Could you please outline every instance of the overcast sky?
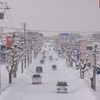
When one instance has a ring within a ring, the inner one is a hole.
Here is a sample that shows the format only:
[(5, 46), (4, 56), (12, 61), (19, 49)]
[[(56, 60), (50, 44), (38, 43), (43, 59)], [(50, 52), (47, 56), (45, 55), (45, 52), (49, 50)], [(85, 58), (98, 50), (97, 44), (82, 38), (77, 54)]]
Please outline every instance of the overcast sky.
[[(7, 2), (8, 6), (11, 8), (10, 11), (12, 18), (16, 26), (16, 27), (21, 28), (22, 28), (21, 22), (25, 22), (27, 23), (27, 27), (28, 29), (37, 30), (57, 31), (100, 31), (100, 10), (98, 2), (100, 0), (2, 0), (4, 3), (4, 1)], [(6, 15), (4, 21), (6, 24), (6, 25), (11, 27), (11, 26), (8, 22), (7, 16), (9, 16), (8, 10), (7, 12), (6, 10)], [(50, 35), (55, 34), (54, 32), (43, 32), (47, 35)], [(2, 26), (4, 25), (3, 22), (0, 25)]]

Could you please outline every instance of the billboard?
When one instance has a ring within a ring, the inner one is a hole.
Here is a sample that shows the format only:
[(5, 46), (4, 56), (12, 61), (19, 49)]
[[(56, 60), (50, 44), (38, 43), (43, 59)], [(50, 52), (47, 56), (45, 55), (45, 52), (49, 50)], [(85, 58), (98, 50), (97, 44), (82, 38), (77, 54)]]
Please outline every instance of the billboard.
[(11, 47), (12, 45), (12, 36), (8, 36), (7, 35), (6, 40), (7, 47)]
[(62, 42), (65, 42), (69, 39), (67, 39), (69, 34), (67, 33), (60, 33), (60, 37)]
[(68, 36), (70, 34), (66, 33), (60, 33), (60, 35), (64, 36)]

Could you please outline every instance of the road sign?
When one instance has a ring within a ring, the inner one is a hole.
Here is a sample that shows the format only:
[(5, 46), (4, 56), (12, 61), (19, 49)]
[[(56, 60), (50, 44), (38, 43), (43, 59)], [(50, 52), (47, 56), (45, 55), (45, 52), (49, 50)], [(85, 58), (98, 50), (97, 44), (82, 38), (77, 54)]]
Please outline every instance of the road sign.
[(11, 47), (12, 45), (12, 36), (8, 36), (6, 37), (7, 47)]
[(77, 60), (81, 59), (80, 58), (80, 52), (77, 52), (76, 57), (77, 55)]

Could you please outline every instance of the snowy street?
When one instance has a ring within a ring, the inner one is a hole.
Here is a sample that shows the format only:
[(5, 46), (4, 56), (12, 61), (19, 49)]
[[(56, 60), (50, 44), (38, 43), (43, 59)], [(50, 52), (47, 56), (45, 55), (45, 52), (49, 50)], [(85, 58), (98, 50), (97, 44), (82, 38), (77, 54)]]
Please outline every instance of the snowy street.
[(0, 100), (100, 100), (100, 0), (2, 0), (0, 3), (1, 4), (0, 11), (0, 21), (1, 19), (0, 26)]
[[(55, 61), (55, 60), (57, 57), (57, 55), (55, 51), (52, 50), (48, 52), (50, 53), (46, 53), (46, 57), (45, 62), (44, 64), (40, 64), (40, 60), (42, 56), (41, 52), (36, 59), (37, 60), (34, 60), (30, 67), (26, 69), (24, 73), (19, 75), (15, 80), (14, 78), (13, 84), (10, 85), (9, 88), (5, 89), (7, 90), (1, 93), (3, 94), (0, 96), (0, 100), (96, 100), (95, 96), (93, 95), (91, 90), (89, 86), (86, 84), (85, 80), (81, 79), (80, 78), (79, 74), (80, 74), (79, 70), (75, 70), (74, 68), (68, 68), (68, 64), (66, 63), (65, 59), (60, 59), (60, 57), (58, 61)], [(32, 76), (35, 72), (36, 74), (35, 70), (38, 65), (41, 65), (43, 68), (43, 73), (41, 73), (42, 77), (42, 84), (32, 84)], [(66, 81), (68, 83), (67, 92), (68, 93), (57, 93), (57, 86), (56, 88), (57, 81)], [(57, 66), (57, 70), (53, 70), (51, 66), (53, 65), (51, 64), (56, 64)], [(49, 58), (49, 55), (52, 55), (54, 60), (52, 61), (54, 62), (50, 62), (48, 58)]]

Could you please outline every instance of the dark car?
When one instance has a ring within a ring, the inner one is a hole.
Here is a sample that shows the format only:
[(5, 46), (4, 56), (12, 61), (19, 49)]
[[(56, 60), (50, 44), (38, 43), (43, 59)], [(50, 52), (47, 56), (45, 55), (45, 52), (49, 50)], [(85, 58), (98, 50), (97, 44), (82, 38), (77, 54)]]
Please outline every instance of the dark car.
[(52, 65), (52, 69), (55, 69), (53, 70), (57, 69), (57, 65)]
[(43, 72), (43, 68), (41, 66), (37, 66), (39, 67), (36, 67), (36, 72), (40, 73)]
[(63, 82), (61, 81), (56, 83), (58, 84), (56, 85), (57, 87), (57, 93), (67, 93), (67, 85), (68, 87), (67, 82)]

